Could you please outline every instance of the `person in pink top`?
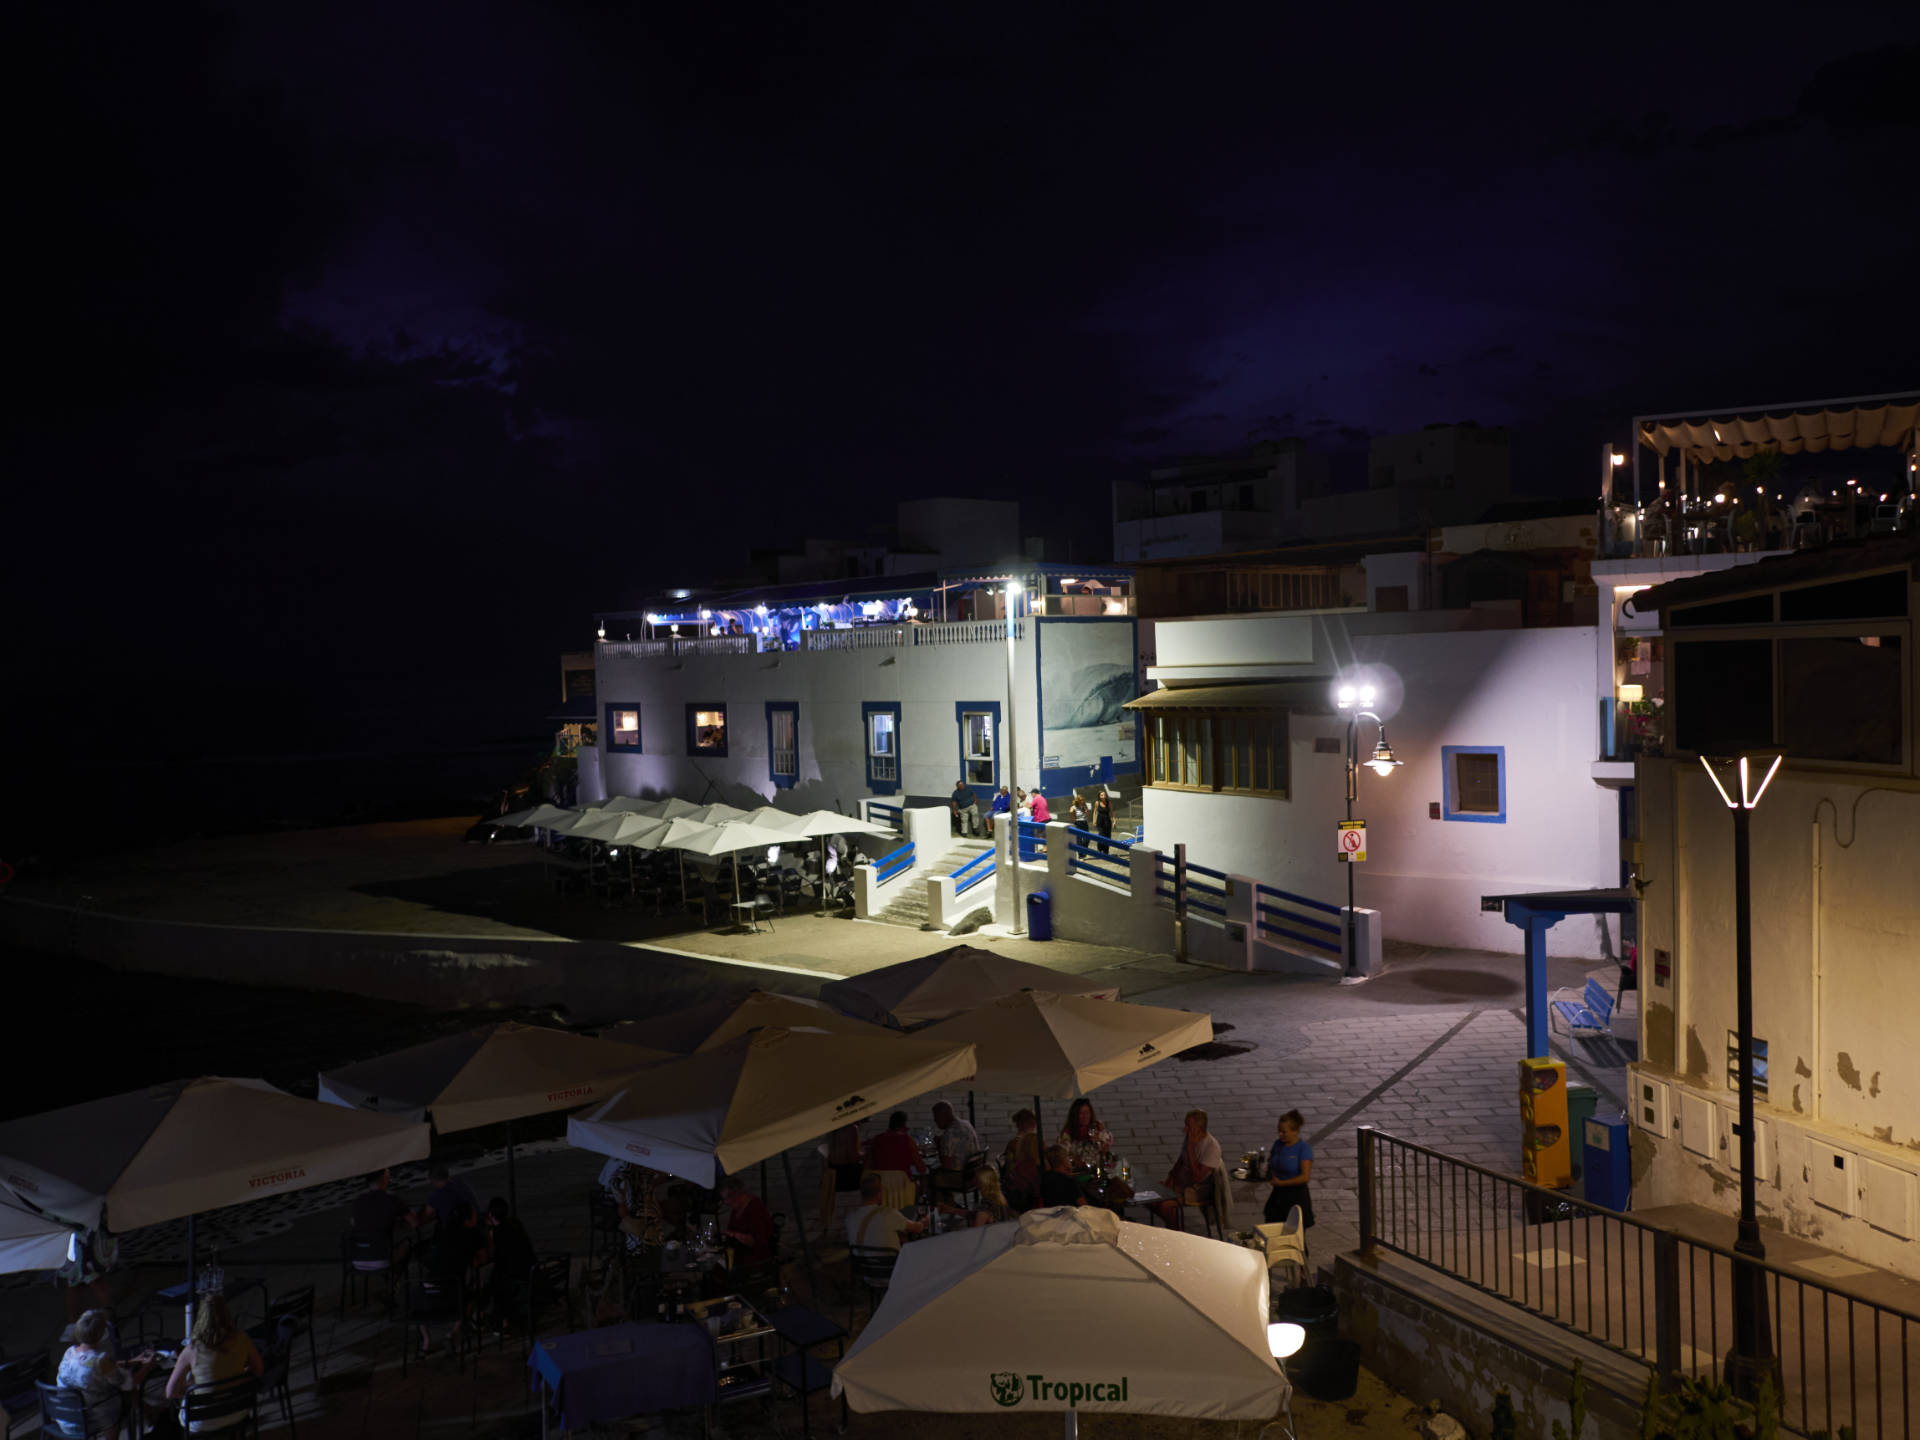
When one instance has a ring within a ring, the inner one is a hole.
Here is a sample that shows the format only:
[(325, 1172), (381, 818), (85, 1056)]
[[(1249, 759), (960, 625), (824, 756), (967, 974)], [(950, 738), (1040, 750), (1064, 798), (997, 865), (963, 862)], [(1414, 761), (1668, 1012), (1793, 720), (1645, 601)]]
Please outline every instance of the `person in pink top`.
[(1045, 796), (1036, 790), (1033, 795), (1031, 817), (1035, 822), (1046, 823), (1050, 821), (1050, 813)]

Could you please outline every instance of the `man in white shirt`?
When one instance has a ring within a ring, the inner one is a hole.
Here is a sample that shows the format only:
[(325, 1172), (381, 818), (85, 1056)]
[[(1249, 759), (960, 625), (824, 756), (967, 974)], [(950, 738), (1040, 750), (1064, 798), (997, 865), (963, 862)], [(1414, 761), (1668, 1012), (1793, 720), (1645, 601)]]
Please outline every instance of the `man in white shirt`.
[(961, 1120), (948, 1102), (942, 1101), (935, 1104), (932, 1109), (941, 1169), (951, 1171), (963, 1171), (968, 1157), (983, 1151), (976, 1129), (968, 1121)]
[(926, 1223), (910, 1221), (898, 1210), (882, 1204), (883, 1184), (878, 1173), (869, 1173), (862, 1178), (861, 1187), (862, 1204), (849, 1214), (846, 1225), (850, 1247), (898, 1250), (904, 1234), (918, 1235), (924, 1232)]

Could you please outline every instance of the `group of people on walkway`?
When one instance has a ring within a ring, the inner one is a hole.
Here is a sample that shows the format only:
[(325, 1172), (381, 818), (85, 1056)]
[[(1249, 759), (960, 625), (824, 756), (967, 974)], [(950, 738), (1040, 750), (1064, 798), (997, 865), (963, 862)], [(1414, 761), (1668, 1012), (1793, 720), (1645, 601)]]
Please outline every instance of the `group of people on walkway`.
[[(1092, 830), (1104, 837), (1112, 836), (1114, 820), (1111, 798), (1106, 788), (1101, 785), (1090, 801), (1075, 790), (1070, 798), (1066, 822), (1078, 828)], [(1044, 793), (1002, 786), (992, 797), (990, 815), (1013, 813), (1038, 823), (1049, 823), (1056, 817)], [(981, 835), (986, 825), (979, 811), (978, 792), (963, 778), (958, 781), (949, 800), (958, 833), (965, 836)]]

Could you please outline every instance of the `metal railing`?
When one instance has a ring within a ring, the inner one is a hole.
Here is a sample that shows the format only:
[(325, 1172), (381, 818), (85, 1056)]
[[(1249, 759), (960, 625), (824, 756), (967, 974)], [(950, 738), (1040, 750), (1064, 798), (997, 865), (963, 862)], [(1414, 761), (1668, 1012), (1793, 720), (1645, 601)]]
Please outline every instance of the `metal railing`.
[[(1007, 622), (1003, 620), (975, 620), (918, 625), (911, 628), (912, 644), (917, 646), (1004, 642), (1007, 637)], [(1024, 621), (1016, 619), (1013, 623), (1014, 636), (1016, 640), (1024, 638)]]
[(802, 648), (807, 651), (843, 651), (899, 648), (904, 642), (905, 627), (880, 625), (845, 629), (812, 630), (802, 632)]
[[(1229, 882), (1225, 873), (1188, 861), (1185, 901), (1187, 906), (1224, 919)], [(1210, 877), (1220, 883), (1215, 884), (1206, 879), (1193, 879), (1195, 875)]]
[(875, 885), (883, 885), (912, 868), (914, 861), (915, 843), (910, 841), (875, 862)]
[(598, 647), (601, 658), (648, 658), (672, 655), (674, 642), (669, 639), (614, 642), (600, 642)]
[(1254, 895), (1255, 917), (1260, 939), (1277, 938), (1336, 955), (1343, 950), (1343, 933), (1340, 925), (1302, 912), (1311, 911), (1339, 917), (1340, 907), (1256, 882)]
[(676, 654), (695, 655), (745, 654), (755, 653), (756, 645), (755, 637), (744, 635), (719, 635), (677, 640), (673, 642)]
[[(1072, 826), (1067, 826), (1069, 873), (1083, 869), (1093, 877), (1131, 893), (1131, 866), (1125, 854), (1129, 843)], [(1121, 853), (1118, 861), (1111, 857), (1111, 847), (1118, 847)]]
[(1016, 816), (1016, 838), (1020, 861), (1024, 863), (1035, 861), (1043, 857), (1045, 852), (1046, 823)]
[(1764, 1274), (1774, 1352), (1780, 1368), (1781, 1424), (1802, 1434), (1835, 1433), (1849, 1425), (1859, 1440), (1890, 1440), (1917, 1434), (1913, 1370), (1920, 1365), (1920, 1317), (1805, 1278), (1771, 1262), (1743, 1259), (1727, 1248), (1683, 1235), (1362, 1126), (1359, 1131), (1360, 1250), (1386, 1249), (1650, 1367), (1668, 1387), (1684, 1376), (1720, 1382), (1734, 1333), (1732, 1307), (1736, 1264), (1756, 1265)]
[(884, 804), (872, 801), (867, 802), (868, 819), (890, 825), (898, 831), (902, 826), (902, 813), (903, 807)]
[(954, 893), (956, 897), (994, 875), (996, 867), (996, 854), (994, 850), (988, 849), (952, 873), (951, 877), (954, 882)]

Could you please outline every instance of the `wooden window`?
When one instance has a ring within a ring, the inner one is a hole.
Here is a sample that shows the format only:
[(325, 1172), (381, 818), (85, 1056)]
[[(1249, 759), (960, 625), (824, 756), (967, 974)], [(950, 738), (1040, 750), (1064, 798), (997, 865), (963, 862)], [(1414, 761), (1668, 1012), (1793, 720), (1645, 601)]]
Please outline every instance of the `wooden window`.
[(1148, 784), (1163, 787), (1285, 797), (1289, 773), (1287, 754), (1288, 726), (1286, 711), (1190, 711), (1153, 716), (1149, 729)]

